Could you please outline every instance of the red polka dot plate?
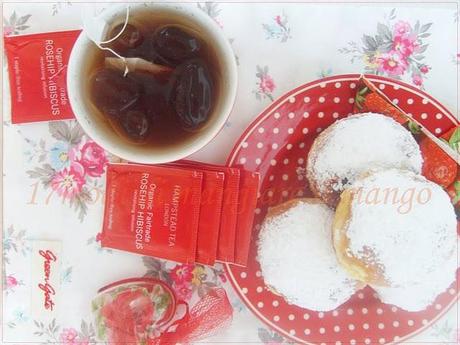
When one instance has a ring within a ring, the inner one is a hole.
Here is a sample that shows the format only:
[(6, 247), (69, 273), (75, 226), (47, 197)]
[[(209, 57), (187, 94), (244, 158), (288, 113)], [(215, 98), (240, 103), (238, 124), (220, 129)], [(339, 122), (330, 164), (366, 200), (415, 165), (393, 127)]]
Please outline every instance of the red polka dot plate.
[[(381, 303), (370, 288), (359, 291), (347, 302), (334, 311), (321, 313), (287, 304), (284, 299), (268, 290), (264, 282), (256, 256), (256, 241), (261, 223), (269, 207), (296, 197), (311, 196), (303, 172), (309, 148), (318, 133), (339, 118), (345, 117), (351, 113), (359, 75), (341, 75), (326, 78), (303, 85), (289, 92), (270, 105), (248, 128), (237, 143), (228, 160), (228, 165), (241, 167), (261, 173), (261, 189), (255, 219), (249, 260), (247, 268), (226, 265), (226, 270), (235, 289), (249, 309), (266, 324), (292, 341), (307, 344), (386, 344), (404, 341), (419, 333), (440, 318), (458, 299), (458, 291), (455, 283), (423, 312), (407, 312), (394, 306)], [(369, 80), (377, 85), (380, 90), (433, 133), (440, 135), (459, 123), (450, 112), (433, 98), (420, 90), (398, 81), (376, 76), (368, 76)]]

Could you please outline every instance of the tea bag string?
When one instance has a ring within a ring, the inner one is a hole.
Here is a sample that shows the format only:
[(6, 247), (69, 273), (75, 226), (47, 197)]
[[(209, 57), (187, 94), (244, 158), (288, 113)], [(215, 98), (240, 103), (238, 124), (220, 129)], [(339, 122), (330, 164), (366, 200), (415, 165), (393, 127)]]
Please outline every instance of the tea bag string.
[(108, 51), (114, 55), (118, 58), (122, 60), (125, 67), (124, 72), (124, 76), (125, 76), (129, 73), (128, 65), (125, 58), (109, 47), (105, 47), (102, 45), (110, 43), (114, 41), (120, 37), (126, 29), (127, 26), (129, 21), (130, 11), (130, 7), (128, 4), (126, 7), (126, 14), (125, 18), (124, 23), (119, 33), (113, 37), (107, 40), (103, 41), (99, 41), (92, 38), (91, 35), (88, 35), (90, 39), (94, 42), (99, 49), (106, 51)]
[(119, 33), (112, 38), (108, 40), (99, 42), (98, 46), (100, 49), (109, 51), (117, 57), (121, 59), (123, 62), (125, 67), (123, 76), (124, 74), (125, 78), (126, 76), (129, 72), (128, 64), (127, 63), (125, 57), (122, 56), (109, 47), (103, 47), (102, 44), (107, 44), (112, 42), (119, 38), (122, 35), (126, 28), (128, 24), (130, 12), (130, 7), (128, 4), (126, 7), (126, 14), (124, 23), (122, 28)]
[[(99, 44), (107, 44), (112, 42), (119, 38), (123, 33), (128, 25), (130, 13), (130, 7), (128, 4), (126, 7), (126, 14), (124, 23), (119, 33), (112, 38), (108, 40), (99, 42)], [(105, 49), (109, 49), (111, 48), (107, 48)]]

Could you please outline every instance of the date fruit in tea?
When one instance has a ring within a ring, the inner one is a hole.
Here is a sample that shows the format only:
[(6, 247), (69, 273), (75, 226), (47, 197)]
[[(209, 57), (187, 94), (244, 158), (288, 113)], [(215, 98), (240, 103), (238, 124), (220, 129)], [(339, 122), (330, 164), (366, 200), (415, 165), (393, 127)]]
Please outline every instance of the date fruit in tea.
[(177, 65), (189, 59), (199, 56), (201, 45), (200, 41), (179, 28), (174, 26), (165, 26), (157, 30), (153, 36), (152, 40), (153, 48), (160, 57), (172, 65)]
[(212, 96), (212, 82), (208, 70), (201, 60), (194, 60), (183, 64), (176, 69), (176, 79), (174, 83), (171, 99), (176, 113), (181, 124), (184, 128), (192, 130), (197, 128), (206, 121), (211, 110)]
[(116, 39), (114, 44), (114, 48), (118, 50), (125, 49), (135, 48), (142, 43), (144, 38), (138, 28), (128, 23), (123, 31), (123, 24), (119, 24), (114, 28), (109, 36), (114, 37), (121, 32), (121, 35)]
[(139, 110), (129, 110), (121, 115), (119, 119), (121, 127), (126, 133), (129, 137), (136, 141), (144, 141), (148, 137), (150, 128), (150, 121), (146, 113)]
[(134, 107), (139, 101), (141, 97), (141, 86), (131, 75), (123, 76), (123, 74), (116, 70), (112, 69), (101, 69), (93, 75), (91, 92), (95, 105), (105, 114), (114, 117), (118, 117), (124, 112)]
[(116, 132), (127, 140), (137, 144), (165, 145), (177, 143), (191, 138), (203, 128), (209, 120), (217, 93), (216, 89), (218, 72), (216, 68), (217, 64), (212, 50), (196, 30), (177, 24), (155, 24), (155, 21), (144, 20), (123, 25), (116, 25), (110, 32), (108, 38), (117, 37), (107, 46), (127, 59), (123, 61), (115, 57), (113, 53), (105, 51), (96, 59), (90, 81), (90, 96), (94, 105), (108, 121)]

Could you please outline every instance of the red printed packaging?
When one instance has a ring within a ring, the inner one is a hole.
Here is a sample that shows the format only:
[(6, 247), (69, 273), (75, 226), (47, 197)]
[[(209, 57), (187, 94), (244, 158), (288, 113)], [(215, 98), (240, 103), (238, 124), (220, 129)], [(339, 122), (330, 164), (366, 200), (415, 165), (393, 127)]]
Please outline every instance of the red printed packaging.
[(239, 190), (240, 170), (233, 168), (221, 168), (226, 173), (226, 179), (224, 185), (224, 193), (222, 215), (220, 226), (217, 256), (216, 261), (233, 262), (234, 258), (235, 239), (237, 219), (238, 196)]
[(70, 119), (74, 118), (67, 95), (66, 76), (68, 60), (73, 46), (81, 30), (75, 31), (68, 31), (36, 34), (5, 37), (4, 39), (7, 58), (11, 93), (12, 123), (21, 123)]
[(193, 263), (195, 259), (203, 174), (197, 171), (151, 166), (127, 164), (110, 164), (107, 170), (107, 176), (105, 210), (101, 242), (102, 246), (185, 263)]
[(257, 205), (258, 191), (260, 176), (258, 173), (242, 170), (240, 172), (240, 184), (238, 202), (238, 214), (235, 241), (235, 254), (234, 263), (238, 265), (245, 266), (247, 265), (249, 251), (252, 233), (252, 229), (254, 217), (254, 211)]
[(209, 170), (217, 171), (225, 173), (224, 189), (224, 193), (222, 205), (222, 212), (218, 240), (217, 256), (215, 260), (223, 262), (234, 262), (235, 242), (236, 228), (237, 224), (238, 202), (240, 175), (239, 169), (226, 167), (204, 163), (184, 160), (174, 164), (192, 167), (200, 167)]
[(218, 239), (216, 259), (217, 261), (226, 262), (233, 262), (234, 258), (236, 227), (237, 223), (238, 201), (238, 197), (240, 176), (240, 172), (238, 169), (198, 162), (183, 160), (172, 164), (186, 167), (201, 168), (212, 171), (223, 172), (225, 176), (222, 204), (222, 209), (219, 228), (218, 233)]
[(225, 173), (218, 171), (206, 170), (200, 169), (204, 166), (200, 163), (184, 162), (177, 162), (166, 165), (169, 166), (176, 166), (179, 168), (192, 168), (203, 173), (203, 185), (201, 197), (201, 207), (197, 243), (196, 262), (208, 265), (214, 265), (216, 259), (219, 233), (222, 211), (222, 203), (224, 192)]
[(222, 212), (222, 203), (224, 191), (225, 176), (224, 173), (205, 170), (201, 170), (204, 176), (203, 187), (201, 198), (201, 206), (197, 246), (196, 262), (208, 265), (214, 265), (217, 255), (217, 250), (219, 233), (219, 229)]

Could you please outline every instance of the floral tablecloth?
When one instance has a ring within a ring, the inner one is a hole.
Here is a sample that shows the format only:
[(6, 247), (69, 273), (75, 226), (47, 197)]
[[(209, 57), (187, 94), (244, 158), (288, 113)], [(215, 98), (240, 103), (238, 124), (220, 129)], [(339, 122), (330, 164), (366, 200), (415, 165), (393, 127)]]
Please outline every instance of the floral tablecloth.
[[(97, 236), (102, 222), (105, 162), (118, 160), (97, 147), (82, 131), (75, 121), (13, 125), (9, 120), (10, 109), (8, 82), (4, 79), (3, 96), (4, 213), (3, 224), (3, 342), (28, 343), (92, 344), (96, 342), (89, 304), (98, 288), (110, 282), (129, 277), (148, 275), (164, 279), (172, 285), (179, 296), (186, 298), (203, 294), (212, 286), (223, 285), (229, 294), (235, 313), (232, 326), (224, 332), (205, 341), (211, 343), (283, 343), (287, 341), (266, 327), (245, 307), (232, 290), (221, 267), (209, 268), (201, 266), (182, 265), (101, 248)], [(216, 163), (224, 163), (235, 141), (257, 114), (283, 93), (303, 83), (332, 74), (367, 72), (401, 79), (429, 92), (453, 113), (458, 115), (458, 68), (460, 61), (457, 32), (459, 18), (458, 3), (385, 4), (343, 3), (194, 3), (217, 22), (230, 40), (237, 57), (239, 73), (239, 86), (236, 104), (224, 129), (215, 140), (191, 158)], [(59, 242), (62, 249), (59, 308), (55, 318), (46, 322), (35, 319), (31, 312), (30, 297), (31, 271), (29, 255), (34, 240), (54, 240)], [(68, 2), (50, 3), (12, 3), (3, 5), (4, 35), (13, 35), (81, 28), (80, 4)], [(436, 323), (411, 341), (418, 343), (455, 343), (459, 341), (457, 308), (454, 307)], [(109, 5), (99, 2), (96, 7), (101, 10)], [(8, 67), (4, 63), (4, 77)]]

